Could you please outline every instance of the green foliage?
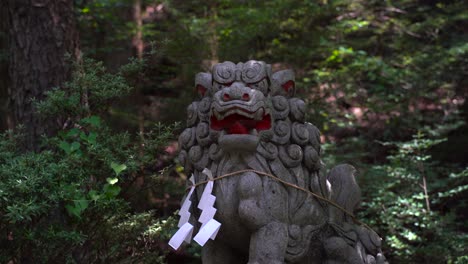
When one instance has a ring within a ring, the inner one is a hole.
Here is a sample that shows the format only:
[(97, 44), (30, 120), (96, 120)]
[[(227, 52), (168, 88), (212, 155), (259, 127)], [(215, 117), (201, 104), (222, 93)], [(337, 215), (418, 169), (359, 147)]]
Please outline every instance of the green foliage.
[(457, 231), (467, 227), (458, 212), (466, 210), (466, 204), (455, 197), (462, 197), (468, 188), (467, 168), (459, 172), (448, 175), (449, 169), (431, 160), (431, 156), (428, 151), (434, 146), (441, 143), (445, 139), (431, 139), (418, 132), (410, 142), (391, 142), (382, 144), (395, 147), (394, 154), (388, 157), (389, 163), (382, 165), (375, 165), (364, 174), (365, 187), (365, 210), (363, 214), (372, 226), (377, 227), (384, 236), (388, 249), (388, 256), (401, 262), (429, 263), (449, 263), (466, 254), (466, 246), (468, 242), (468, 234)]
[[(37, 111), (45, 117), (63, 118), (66, 120), (73, 117), (82, 117), (90, 115), (90, 113), (101, 113), (108, 108), (111, 102), (130, 93), (131, 88), (128, 84), (124, 76), (129, 75), (139, 69), (142, 62), (134, 61), (124, 67), (116, 74), (111, 74), (107, 72), (102, 62), (97, 62), (85, 57), (80, 64), (76, 63), (74, 65), (73, 79), (62, 87), (53, 89), (46, 92), (47, 100), (36, 103)], [(95, 126), (99, 126), (99, 117), (96, 116), (91, 119), (83, 119), (81, 122)]]
[[(108, 74), (101, 64), (88, 59), (76, 67), (73, 79), (62, 88), (50, 91), (46, 100), (38, 103), (38, 109), (45, 115), (67, 119), (65, 128), (55, 136), (44, 139), (44, 151), (20, 153), (21, 134), (8, 131), (0, 136), (0, 230), (4, 235), (0, 240), (0, 262), (6, 263), (10, 261), (45, 263), (85, 263), (146, 262), (163, 263), (164, 255), (158, 241), (166, 239), (174, 224), (174, 219), (161, 220), (151, 211), (135, 212), (126, 198), (131, 189), (136, 177), (144, 177), (148, 173), (141, 170), (151, 165), (163, 146), (172, 138), (177, 125), (168, 126), (157, 124), (154, 129), (147, 132), (142, 143), (139, 136), (113, 130), (107, 124), (102, 115), (111, 102), (122, 95), (128, 94), (130, 89), (122, 73)], [(151, 151), (141, 152), (141, 144)], [(86, 100), (80, 100), (86, 92)]]

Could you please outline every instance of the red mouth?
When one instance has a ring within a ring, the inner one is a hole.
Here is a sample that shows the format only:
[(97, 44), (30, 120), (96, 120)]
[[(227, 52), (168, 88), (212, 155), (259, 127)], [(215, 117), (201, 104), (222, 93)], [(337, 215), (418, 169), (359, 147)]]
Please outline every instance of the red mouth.
[(221, 120), (218, 120), (213, 114), (211, 117), (211, 129), (219, 131), (223, 130), (227, 131), (227, 134), (249, 134), (249, 131), (256, 129), (258, 133), (263, 130), (267, 130), (271, 128), (271, 118), (269, 114), (263, 116), (262, 120), (256, 120), (236, 113), (228, 116)]

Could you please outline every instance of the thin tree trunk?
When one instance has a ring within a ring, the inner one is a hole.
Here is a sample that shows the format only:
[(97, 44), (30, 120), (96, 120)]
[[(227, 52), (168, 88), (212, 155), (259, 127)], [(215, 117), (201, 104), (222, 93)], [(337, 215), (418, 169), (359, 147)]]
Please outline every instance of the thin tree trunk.
[(211, 67), (219, 62), (218, 53), (218, 48), (219, 44), (218, 41), (218, 37), (216, 29), (217, 19), (217, 9), (216, 5), (213, 5), (210, 10), (210, 15), (209, 13), (210, 18), (209, 27), (209, 31), (210, 35), (208, 43), (209, 43), (210, 52), (212, 64)]
[(144, 46), (142, 34), (142, 28), (143, 24), (142, 15), (142, 9), (141, 0), (135, 0), (134, 3), (134, 20), (136, 24), (136, 33), (133, 40), (134, 45), (138, 59), (142, 60), (143, 56)]
[(76, 29), (73, 8), (73, 0), (6, 0), (7, 20), (9, 31), (9, 83), (8, 88), (9, 108), (12, 113), (15, 126), (20, 124), (24, 125), (26, 136), (25, 148), (31, 150), (37, 150), (41, 134), (51, 134), (59, 127), (58, 120), (41, 120), (34, 110), (32, 99), (40, 100), (44, 98), (44, 93), (54, 87), (59, 87), (66, 82), (70, 74), (70, 62), (66, 58), (66, 54), (70, 55), (71, 59), (75, 59), (79, 56), (78, 39), (78, 33)]
[[(143, 59), (144, 46), (142, 29), (143, 25), (142, 12), (142, 7), (141, 0), (134, 0), (133, 10), (134, 12), (134, 21), (136, 25), (136, 33), (133, 39), (133, 43), (136, 54), (138, 59), (141, 60)], [(143, 160), (145, 151), (144, 138), (144, 114), (143, 110), (144, 104), (143, 96), (141, 92), (141, 81), (138, 79), (135, 86), (135, 90), (138, 112), (138, 125), (140, 140), (140, 147), (139, 152), (140, 160)], [(141, 188), (144, 183), (144, 170), (143, 161), (142, 161), (140, 167), (140, 175), (137, 176), (136, 183), (137, 187)]]

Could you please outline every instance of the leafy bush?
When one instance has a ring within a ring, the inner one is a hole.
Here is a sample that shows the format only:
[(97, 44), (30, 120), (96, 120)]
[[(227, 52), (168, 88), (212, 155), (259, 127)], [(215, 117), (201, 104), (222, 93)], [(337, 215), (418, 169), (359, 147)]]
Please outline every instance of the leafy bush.
[[(125, 75), (144, 66), (142, 62), (134, 61), (116, 74), (108, 74), (101, 63), (86, 59), (75, 70), (72, 81), (60, 88), (49, 92), (45, 101), (37, 103), (38, 110), (47, 118), (65, 120), (64, 127), (57, 135), (43, 140), (43, 150), (39, 152), (21, 152), (22, 133), (9, 131), (0, 136), (0, 232), (7, 235), (0, 238), (0, 262), (61, 263), (119, 263), (141, 262), (162, 263), (164, 258), (163, 248), (157, 243), (167, 238), (174, 225), (173, 217), (163, 220), (158, 218), (154, 211), (135, 212), (129, 202), (139, 189), (133, 186), (139, 176), (154, 184), (151, 168), (162, 149), (172, 137), (177, 124), (167, 126), (157, 124), (142, 137), (112, 130), (104, 121), (105, 111), (112, 101), (130, 92)], [(146, 147), (141, 152), (141, 143)]]
[(456, 198), (462, 198), (468, 187), (468, 167), (454, 174), (455, 168), (448, 168), (431, 160), (430, 148), (446, 140), (430, 138), (419, 132), (411, 141), (403, 142), (388, 142), (382, 144), (394, 147), (394, 154), (388, 157), (389, 162), (382, 165), (374, 165), (364, 176), (365, 187), (364, 192), (365, 201), (363, 214), (371, 225), (377, 228), (384, 236), (389, 257), (400, 263), (460, 263), (467, 255), (468, 234), (460, 231), (467, 227), (460, 213), (467, 210), (465, 202)]

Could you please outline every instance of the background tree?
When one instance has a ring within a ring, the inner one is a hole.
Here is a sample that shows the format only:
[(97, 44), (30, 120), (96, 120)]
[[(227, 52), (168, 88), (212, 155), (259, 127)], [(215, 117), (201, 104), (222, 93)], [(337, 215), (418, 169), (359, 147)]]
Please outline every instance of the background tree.
[[(33, 99), (40, 100), (44, 98), (44, 93), (52, 88), (61, 86), (70, 76), (70, 60), (74, 60), (79, 56), (78, 35), (75, 25), (74, 9), (72, 0), (60, 1), (20, 1), (8, 0), (3, 3), (6, 15), (9, 43), (8, 47), (9, 83), (8, 87), (9, 107), (13, 116), (13, 125), (23, 125), (27, 135), (25, 145), (29, 149), (38, 149), (38, 140), (42, 134), (50, 134), (60, 125), (57, 120), (42, 120), (34, 113), (33, 104)], [(67, 62), (67, 55), (71, 58)]]

